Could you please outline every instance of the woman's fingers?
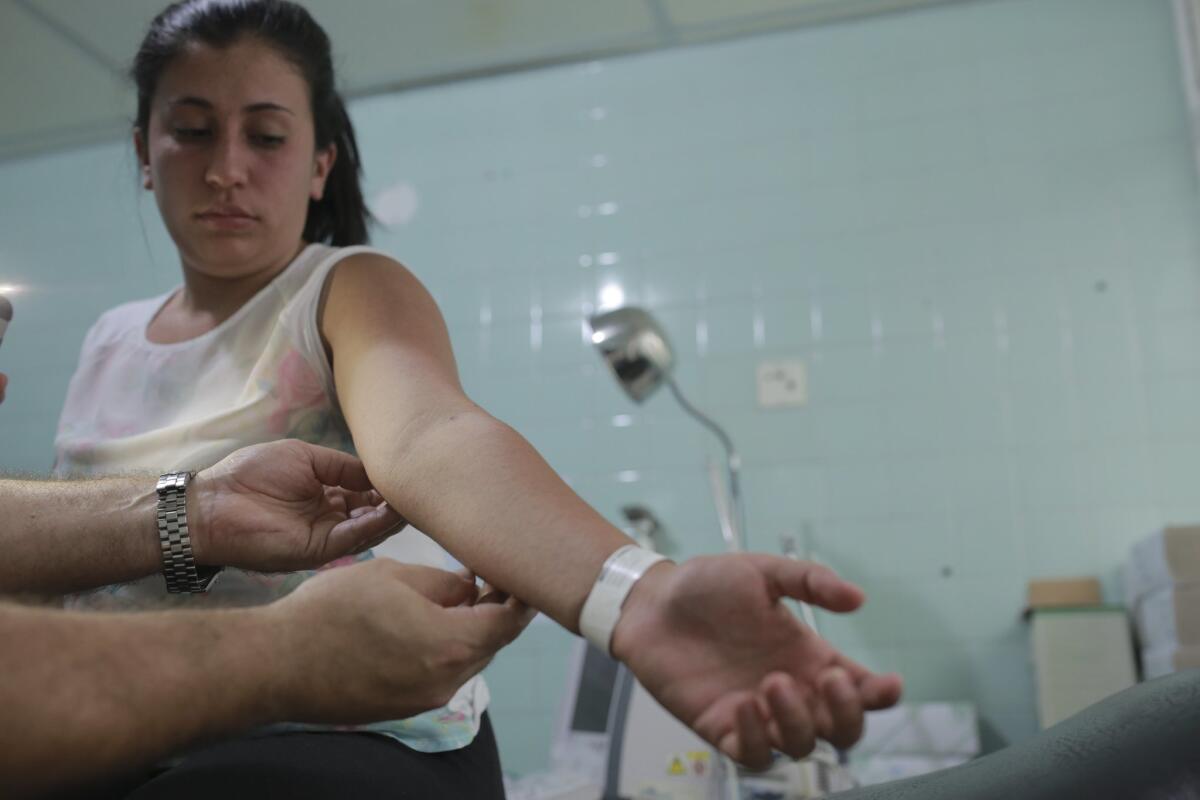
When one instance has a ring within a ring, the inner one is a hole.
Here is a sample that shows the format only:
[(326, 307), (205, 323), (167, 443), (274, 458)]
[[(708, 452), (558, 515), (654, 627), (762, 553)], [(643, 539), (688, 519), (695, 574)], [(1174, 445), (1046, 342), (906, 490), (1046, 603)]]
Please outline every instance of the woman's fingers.
[(870, 674), (858, 683), (859, 692), (865, 710), (875, 710), (889, 708), (895, 705), (899, 700), (903, 691), (903, 681), (900, 675), (895, 673), (888, 673), (880, 675)]
[(785, 673), (773, 673), (765, 678), (761, 684), (763, 697), (771, 719), (772, 744), (777, 749), (794, 758), (801, 758), (811, 752), (815, 745), (815, 732), (812, 716), (799, 687), (793, 678)]
[(718, 743), (719, 749), (736, 761), (752, 769), (764, 769), (771, 765), (771, 752), (767, 724), (759, 710), (757, 701), (752, 693), (746, 693), (745, 697), (738, 702), (734, 710), (733, 728), (722, 737)]
[(824, 732), (824, 737), (838, 749), (846, 749), (858, 741), (862, 734), (863, 726), (863, 708), (858, 689), (844, 670), (834, 667), (824, 672), (818, 679), (818, 686), (825, 704), (829, 711), (830, 723), (830, 730)]

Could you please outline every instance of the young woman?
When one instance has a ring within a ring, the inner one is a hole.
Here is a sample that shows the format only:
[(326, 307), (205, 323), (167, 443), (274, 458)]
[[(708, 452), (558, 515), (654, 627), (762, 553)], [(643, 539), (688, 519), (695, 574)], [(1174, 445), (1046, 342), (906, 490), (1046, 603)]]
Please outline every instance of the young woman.
[[(358, 182), (361, 166), (350, 121), (335, 89), (328, 38), (301, 7), (281, 0), (185, 0), (155, 18), (134, 63), (139, 101), (134, 136), (145, 188), (152, 190), (180, 257), (184, 283), (176, 292), (107, 311), (89, 333), (67, 399), (56, 447), (62, 472), (199, 469), (244, 444), (287, 436), (358, 452), (379, 492), (412, 523), (479, 575), (575, 631), (605, 562), (631, 541), (576, 496), (522, 437), (471, 401), (461, 388), (444, 321), (430, 295), (410, 272), (385, 254), (365, 248), (368, 219)], [(763, 764), (772, 747), (798, 756), (811, 750), (814, 734), (846, 746), (860, 735), (863, 710), (895, 703), (900, 681), (854, 665), (795, 619), (779, 600), (786, 595), (844, 612), (862, 603), (862, 592), (820, 567), (760, 554), (654, 563), (632, 586), (611, 632), (611, 650), (666, 707), (710, 742), (746, 763)], [(501, 796), (498, 761), (485, 723), (486, 687), (472, 680), (440, 711), (368, 728), (396, 740), (396, 784), (411, 787), (412, 753), (466, 754), (472, 784), (456, 788), (430, 783), (430, 796)], [(210, 592), (187, 603), (260, 603), (287, 591), (310, 573), (267, 575), (226, 570)], [(75, 599), (76, 606), (145, 607), (167, 603), (161, 581), (147, 580)], [(353, 762), (339, 749), (336, 764), (306, 758), (305, 769), (354, 774)], [(258, 738), (273, 748), (304, 745), (294, 735)], [(378, 748), (380, 737), (357, 737), (364, 747)]]

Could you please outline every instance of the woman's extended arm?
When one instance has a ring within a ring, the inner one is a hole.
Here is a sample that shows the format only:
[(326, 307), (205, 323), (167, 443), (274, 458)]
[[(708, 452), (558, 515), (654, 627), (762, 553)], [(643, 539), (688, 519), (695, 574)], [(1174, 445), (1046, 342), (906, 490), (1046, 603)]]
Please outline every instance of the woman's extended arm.
[(491, 416), (463, 394), (446, 328), (432, 298), (415, 277), (391, 260), (371, 255), (351, 256), (336, 269), (325, 305), (323, 331), (332, 349), (338, 397), (373, 485), (413, 524), (494, 585), (504, 588), (575, 632), (584, 599), (608, 554), (632, 541), (581, 500), (515, 430)]
[[(361, 253), (339, 263), (329, 284), (321, 322), (331, 352), (339, 400), (372, 483), (393, 506), (475, 572), (576, 632), (584, 601), (607, 556), (630, 540), (581, 500), (518, 433), (474, 404), (461, 389), (446, 328), (434, 301), (416, 278), (389, 258)], [(796, 756), (809, 752), (814, 734), (846, 746), (859, 737), (863, 709), (892, 705), (900, 694), (899, 678), (875, 675), (845, 658), (797, 620), (779, 600), (789, 596), (839, 611), (850, 611), (863, 602), (862, 593), (821, 567), (781, 558), (748, 555), (697, 559), (680, 566), (662, 562), (649, 570), (628, 597), (612, 638), (612, 649), (664, 706), (711, 742), (745, 763), (766, 763), (770, 745)]]

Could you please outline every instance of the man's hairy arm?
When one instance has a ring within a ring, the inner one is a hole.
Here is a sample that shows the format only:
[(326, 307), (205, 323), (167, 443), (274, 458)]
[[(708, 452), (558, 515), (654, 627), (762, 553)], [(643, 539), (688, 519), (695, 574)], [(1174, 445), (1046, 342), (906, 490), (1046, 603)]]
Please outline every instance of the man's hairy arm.
[(143, 475), (85, 480), (0, 480), (0, 554), (0, 593), (35, 592), (67, 592), (108, 584), (126, 582), (154, 573), (161, 568), (161, 554), (155, 516), (155, 477)]
[(325, 571), (274, 603), (249, 609), (128, 613), (82, 613), (0, 606), (0, 797), (25, 796), (135, 770), (186, 747), (276, 721), (347, 724), (406, 718), (443, 705), (532, 619), (532, 613), (515, 600), (477, 603), (476, 583), (459, 575), (382, 558)]
[[(187, 490), (187, 513), (192, 548), (197, 564), (226, 565), (258, 571), (286, 571), (315, 568), (376, 543), (402, 528), (404, 522), (372, 489), (360, 460), (347, 454), (290, 439), (242, 448), (197, 474)], [(0, 593), (63, 593), (134, 580), (158, 572), (162, 559), (156, 519), (156, 478), (150, 475), (70, 481), (0, 481)]]
[(135, 614), (87, 614), (26, 608), (0, 604), (0, 705), (5, 723), (0, 726), (0, 787), (19, 796), (32, 795), (49, 787), (114, 772), (129, 765), (149, 763), (190, 743), (277, 719), (279, 699), (272, 690), (277, 659), (274, 628), (262, 609), (195, 612), (184, 611)]

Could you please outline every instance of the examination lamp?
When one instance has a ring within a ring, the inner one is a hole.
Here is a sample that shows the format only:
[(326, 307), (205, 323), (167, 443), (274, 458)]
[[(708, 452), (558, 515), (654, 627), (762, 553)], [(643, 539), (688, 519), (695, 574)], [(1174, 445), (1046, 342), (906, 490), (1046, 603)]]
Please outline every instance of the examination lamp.
[(718, 424), (687, 401), (672, 376), (674, 356), (665, 333), (652, 315), (642, 309), (634, 307), (622, 307), (590, 316), (588, 321), (592, 331), (592, 341), (624, 390), (635, 402), (641, 404), (661, 386), (665, 384), (685, 411), (716, 435), (725, 449), (728, 483), (728, 501), (717, 477), (714, 486), (714, 498), (723, 535), (730, 550), (736, 552), (745, 549), (745, 518), (739, 482), (740, 459), (729, 436)]

